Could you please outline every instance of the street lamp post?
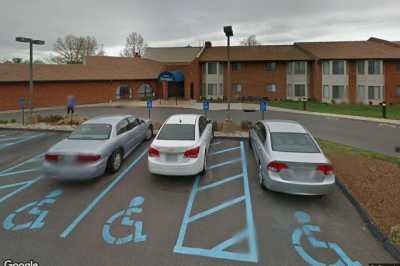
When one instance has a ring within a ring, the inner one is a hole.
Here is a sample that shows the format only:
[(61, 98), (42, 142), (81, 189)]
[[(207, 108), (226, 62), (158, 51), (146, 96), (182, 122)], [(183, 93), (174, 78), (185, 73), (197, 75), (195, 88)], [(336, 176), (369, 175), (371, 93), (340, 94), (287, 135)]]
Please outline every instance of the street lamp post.
[(31, 38), (22, 37), (18, 37), (17, 36), (16, 41), (19, 42), (29, 43), (30, 54), (29, 69), (29, 101), (28, 103), (30, 111), (30, 114), (32, 114), (33, 110), (32, 97), (33, 99), (33, 45), (44, 45), (45, 43), (45, 41), (39, 40), (35, 40)]
[(233, 33), (232, 26), (224, 26), (223, 30), (227, 38), (227, 81), (227, 85), (228, 89), (227, 92), (228, 110), (228, 114), (227, 119), (229, 120), (231, 119), (230, 112), (231, 92), (231, 71), (230, 52), (230, 37), (234, 36), (233, 35)]

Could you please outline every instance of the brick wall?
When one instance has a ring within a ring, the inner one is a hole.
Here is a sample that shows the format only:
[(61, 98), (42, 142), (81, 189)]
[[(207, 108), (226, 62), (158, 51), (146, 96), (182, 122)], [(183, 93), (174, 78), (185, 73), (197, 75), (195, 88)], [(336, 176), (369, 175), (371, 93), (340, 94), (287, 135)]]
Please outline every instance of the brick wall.
[(397, 87), (400, 87), (400, 72), (396, 68), (396, 62), (384, 62), (385, 85), (385, 101), (389, 103), (400, 103), (400, 96), (396, 96), (396, 91)]
[[(285, 99), (287, 94), (286, 92), (287, 88), (286, 79), (286, 62), (278, 62), (277, 67), (275, 71), (266, 71), (266, 62), (240, 62), (240, 70), (231, 72), (231, 84), (240, 83), (242, 88), (241, 93), (236, 93), (232, 91), (231, 97), (233, 99), (241, 97), (247, 97), (251, 96), (258, 97), (267, 97), (272, 100), (279, 99)], [(225, 62), (224, 67), (224, 95), (227, 95), (228, 86), (227, 83), (227, 65)], [(276, 84), (277, 88), (276, 92), (268, 92), (266, 86), (271, 83)]]
[[(146, 83), (150, 84), (156, 92), (156, 98), (160, 93), (160, 84), (154, 80), (144, 80), (142, 81), (86, 81), (64, 82), (35, 82), (34, 89), (33, 106), (37, 108), (39, 107), (62, 106), (66, 104), (67, 98), (70, 95), (74, 95), (78, 104), (103, 103), (114, 99), (119, 86), (124, 85), (129, 85), (133, 90), (133, 97), (138, 98), (137, 91), (141, 84)], [(19, 82), (17, 83), (0, 83), (0, 110), (7, 110), (18, 109), (18, 98), (23, 97), (28, 98), (29, 94), (29, 86), (27, 82)]]
[(318, 101), (322, 101), (322, 69), (320, 61), (315, 61), (311, 63), (310, 82), (310, 91), (309, 91), (311, 98), (312, 98)]
[(356, 61), (347, 61), (348, 71), (348, 93), (348, 97), (349, 103), (356, 103), (357, 91), (357, 65)]

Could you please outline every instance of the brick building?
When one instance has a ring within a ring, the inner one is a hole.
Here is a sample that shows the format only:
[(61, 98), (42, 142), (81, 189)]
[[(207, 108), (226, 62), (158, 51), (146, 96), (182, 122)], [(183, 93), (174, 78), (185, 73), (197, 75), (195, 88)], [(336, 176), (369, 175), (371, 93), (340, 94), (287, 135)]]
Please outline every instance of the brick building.
[[(95, 103), (124, 99), (138, 99), (153, 95), (157, 98), (180, 97), (187, 99), (198, 99), (202, 98), (217, 99), (226, 98), (230, 89), (232, 98), (243, 99), (265, 97), (271, 100), (311, 98), (321, 102), (378, 104), (384, 101), (391, 103), (400, 103), (400, 43), (374, 38), (364, 41), (332, 42), (307, 42), (290, 45), (263, 45), (251, 47), (237, 46), (231, 47), (231, 89), (227, 84), (227, 56), (226, 47), (213, 47), (209, 41), (202, 47), (147, 48), (144, 57), (126, 58), (99, 56), (89, 56), (82, 65), (34, 65), (34, 107), (57, 106), (65, 105), (68, 95), (75, 95), (78, 104)], [(19, 64), (0, 64), (0, 110), (17, 109), (19, 97), (28, 97), (28, 66)]]

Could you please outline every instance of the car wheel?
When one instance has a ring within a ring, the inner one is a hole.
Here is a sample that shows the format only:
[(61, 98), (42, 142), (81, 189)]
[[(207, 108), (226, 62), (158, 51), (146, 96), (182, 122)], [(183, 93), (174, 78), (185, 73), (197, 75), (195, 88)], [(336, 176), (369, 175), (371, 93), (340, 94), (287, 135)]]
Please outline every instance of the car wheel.
[(250, 150), (253, 150), (252, 144), (252, 140), (250, 136), (249, 137), (249, 142)]
[(205, 175), (206, 174), (207, 164), (207, 156), (205, 155), (204, 159), (203, 170), (201, 171), (201, 175)]
[(145, 138), (147, 141), (151, 139), (153, 135), (153, 127), (151, 126), (149, 126), (146, 131), (146, 136)]
[(116, 172), (121, 168), (123, 157), (122, 151), (119, 149), (112, 153), (109, 159), (107, 167), (107, 172), (111, 173), (115, 173)]

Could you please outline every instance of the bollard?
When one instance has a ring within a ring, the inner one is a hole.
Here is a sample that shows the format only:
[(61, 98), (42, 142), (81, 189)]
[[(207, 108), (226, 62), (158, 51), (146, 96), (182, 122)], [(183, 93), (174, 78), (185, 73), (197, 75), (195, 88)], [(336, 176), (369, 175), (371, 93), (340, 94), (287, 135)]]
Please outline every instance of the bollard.
[(386, 109), (387, 107), (386, 102), (382, 102), (382, 116), (383, 118), (387, 118)]
[(307, 99), (305, 96), (303, 99), (303, 110), (307, 110)]

